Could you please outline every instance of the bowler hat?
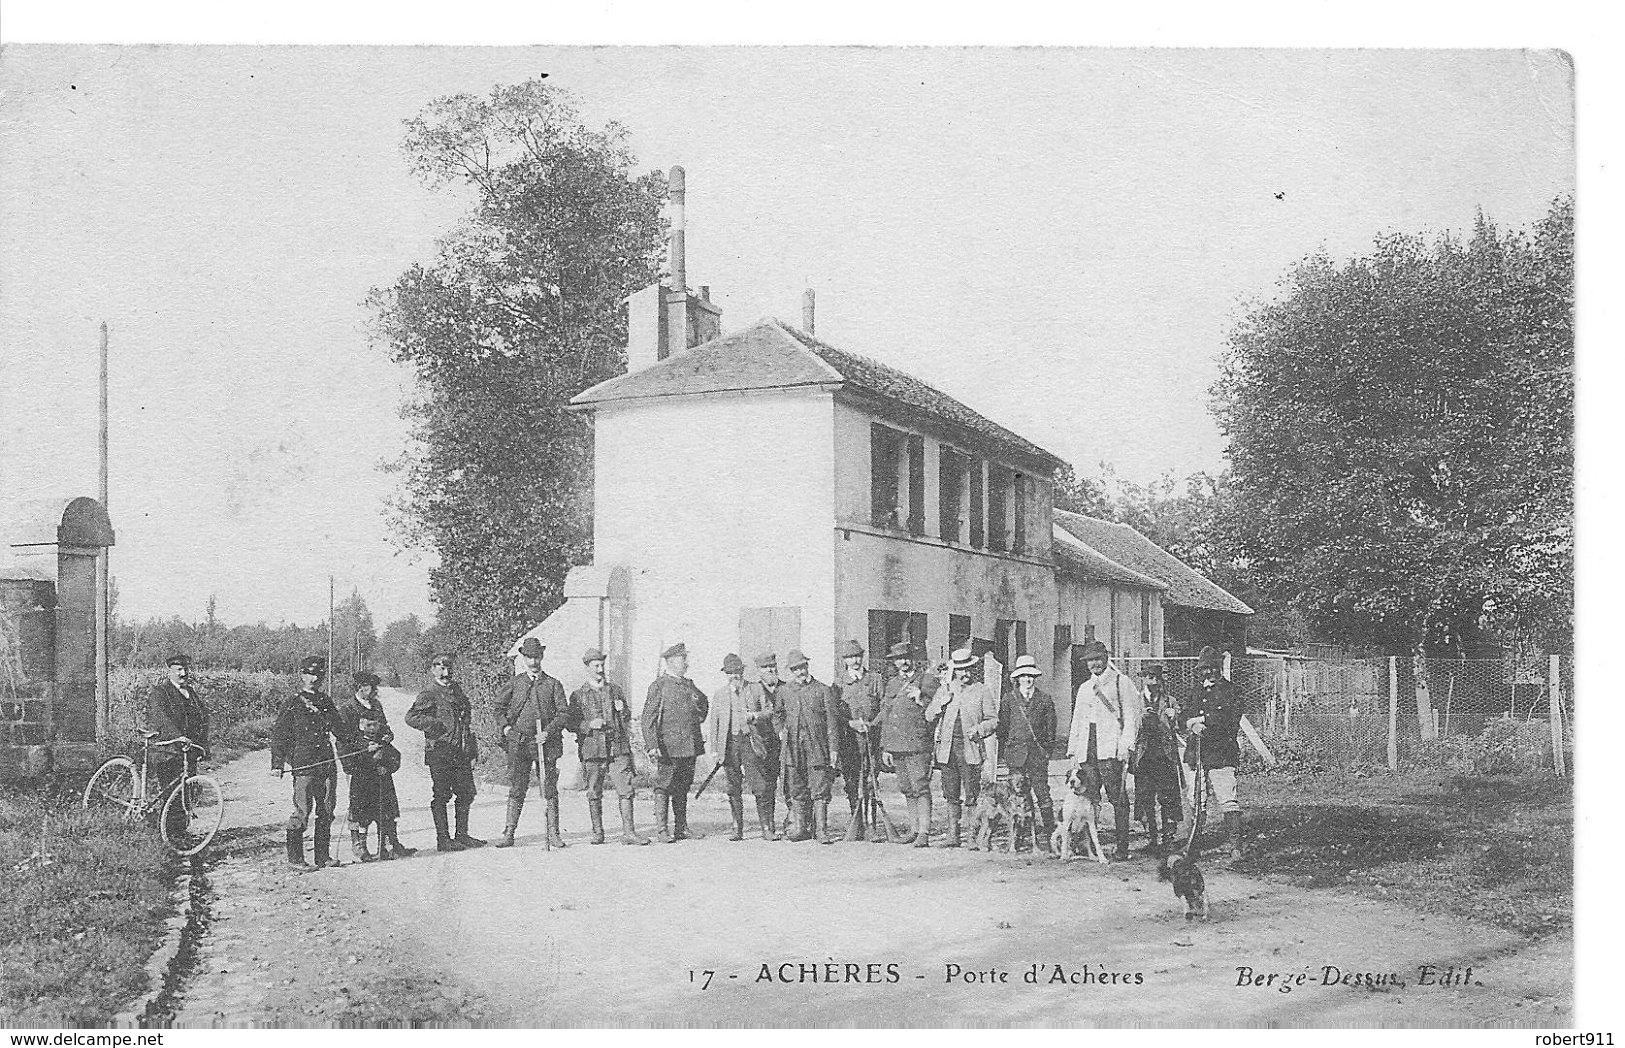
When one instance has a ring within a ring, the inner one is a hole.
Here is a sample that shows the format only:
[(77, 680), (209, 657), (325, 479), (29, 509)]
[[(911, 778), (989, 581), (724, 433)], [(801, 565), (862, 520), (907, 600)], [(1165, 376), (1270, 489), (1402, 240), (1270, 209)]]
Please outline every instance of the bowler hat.
[(736, 653), (728, 653), (725, 658), (722, 667), (722, 672), (728, 674), (743, 673), (745, 668), (743, 661)]
[(311, 656), (303, 660), (301, 664), (301, 674), (321, 674), (325, 672), (326, 668), (326, 660), (317, 656)]
[(1096, 658), (1109, 659), (1111, 653), (1104, 643), (1098, 640), (1093, 640), (1086, 643), (1081, 656), (1085, 662)]
[(957, 670), (974, 668), (978, 661), (969, 647), (955, 649), (950, 656), (952, 667)]
[(166, 666), (180, 665), (189, 667), (191, 664), (191, 660), (189, 656), (177, 653), (169, 657), (166, 661)]
[(887, 656), (888, 660), (912, 659), (914, 656), (911, 644), (907, 641), (901, 641), (890, 646)]
[(367, 687), (378, 687), (381, 683), (381, 677), (369, 671), (359, 671), (352, 675), (353, 690), (360, 690)]
[(777, 668), (777, 658), (775, 653), (768, 652), (760, 654), (756, 657), (756, 663), (759, 668)]
[(543, 658), (545, 653), (545, 647), (536, 636), (526, 636), (520, 648), (520, 655), (531, 658)]
[(1223, 657), (1215, 648), (1210, 645), (1202, 648), (1198, 655), (1196, 666), (1196, 670), (1213, 669), (1222, 669)]
[(798, 649), (792, 649), (787, 658), (786, 666), (791, 669), (810, 663), (808, 657)]
[(846, 642), (842, 647), (839, 653), (840, 658), (847, 658), (856, 657), (860, 658), (864, 656), (865, 650), (857, 640), (853, 639)]
[(1033, 676), (1040, 676), (1041, 672), (1034, 657), (1029, 654), (1023, 654), (1018, 657), (1010, 675), (1014, 677)]
[(685, 656), (688, 654), (685, 642), (680, 641), (664, 649), (661, 654), (661, 658), (671, 658), (679, 656)]
[(606, 657), (604, 653), (595, 647), (591, 647), (586, 650), (582, 657), (583, 664), (589, 664), (595, 661), (606, 661)]

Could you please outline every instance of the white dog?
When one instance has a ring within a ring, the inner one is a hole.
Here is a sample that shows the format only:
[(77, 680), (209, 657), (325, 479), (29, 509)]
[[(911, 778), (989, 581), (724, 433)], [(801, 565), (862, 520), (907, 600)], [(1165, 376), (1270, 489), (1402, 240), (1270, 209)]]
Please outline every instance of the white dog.
[(1091, 781), (1099, 777), (1090, 765), (1070, 769), (1066, 777), (1067, 792), (1063, 801), (1062, 817), (1051, 837), (1051, 852), (1063, 861), (1069, 861), (1074, 853), (1074, 842), (1081, 842), (1085, 855), (1104, 865), (1108, 862), (1101, 847), (1098, 832), (1100, 783)]

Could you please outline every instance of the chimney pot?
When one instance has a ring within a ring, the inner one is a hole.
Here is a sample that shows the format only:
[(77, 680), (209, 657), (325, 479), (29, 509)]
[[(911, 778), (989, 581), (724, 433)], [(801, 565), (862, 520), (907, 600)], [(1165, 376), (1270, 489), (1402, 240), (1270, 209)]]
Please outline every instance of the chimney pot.
[(701, 285), (699, 290), (700, 292), (700, 297), (703, 301), (710, 302), (710, 290), (708, 285)]
[(802, 328), (808, 335), (815, 335), (815, 291), (811, 289), (805, 289), (802, 300)]

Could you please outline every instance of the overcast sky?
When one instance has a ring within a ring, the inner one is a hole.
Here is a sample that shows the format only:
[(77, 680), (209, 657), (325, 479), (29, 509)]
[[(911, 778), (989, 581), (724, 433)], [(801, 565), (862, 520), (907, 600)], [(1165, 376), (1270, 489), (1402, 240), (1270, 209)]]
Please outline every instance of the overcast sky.
[(622, 121), (644, 168), (687, 167), (689, 282), (710, 285), (728, 331), (770, 314), (797, 322), (802, 288), (818, 289), (820, 337), (911, 371), (1089, 471), (1103, 460), (1135, 480), (1223, 467), (1223, 442), (1206, 407), (1224, 337), (1246, 302), (1270, 297), (1293, 263), (1318, 249), (1346, 259), (1384, 232), (1467, 230), (1478, 207), (1503, 226), (1527, 226), (1574, 183), (1572, 77), (1562, 58), (1549, 52), (1336, 51), (190, 48), (5, 47), (0, 62), (0, 500), (95, 492), (96, 325), (112, 328), (112, 515), (119, 539), (113, 562), (124, 613), (200, 616), (211, 592), (227, 622), (324, 618), (328, 573), (363, 591), (379, 620), (429, 611), (425, 560), (398, 552), (382, 517), (394, 481), (377, 470), (406, 437), (396, 411), (410, 379), (365, 340), (363, 298), (432, 250), (468, 200), (427, 191), (410, 176), (399, 149), (402, 122), (433, 98), (538, 75), (579, 94), (588, 119)]

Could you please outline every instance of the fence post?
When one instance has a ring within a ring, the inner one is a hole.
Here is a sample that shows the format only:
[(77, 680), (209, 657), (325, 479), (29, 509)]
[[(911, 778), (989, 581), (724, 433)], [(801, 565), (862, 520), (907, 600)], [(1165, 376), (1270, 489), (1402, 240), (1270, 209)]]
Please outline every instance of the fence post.
[(1412, 658), (1414, 689), (1416, 698), (1418, 724), (1421, 738), (1425, 741), (1437, 738), (1435, 715), (1432, 705), (1427, 670), (1427, 661), (1425, 655), (1417, 655)]
[(1389, 656), (1389, 705), (1387, 761), (1390, 770), (1397, 770), (1398, 759), (1397, 750), (1397, 719), (1398, 697), (1397, 656)]
[(1549, 657), (1549, 714), (1551, 735), (1554, 752), (1554, 769), (1557, 775), (1566, 776), (1566, 764), (1563, 747), (1564, 739), (1562, 717), (1561, 656), (1554, 654)]

